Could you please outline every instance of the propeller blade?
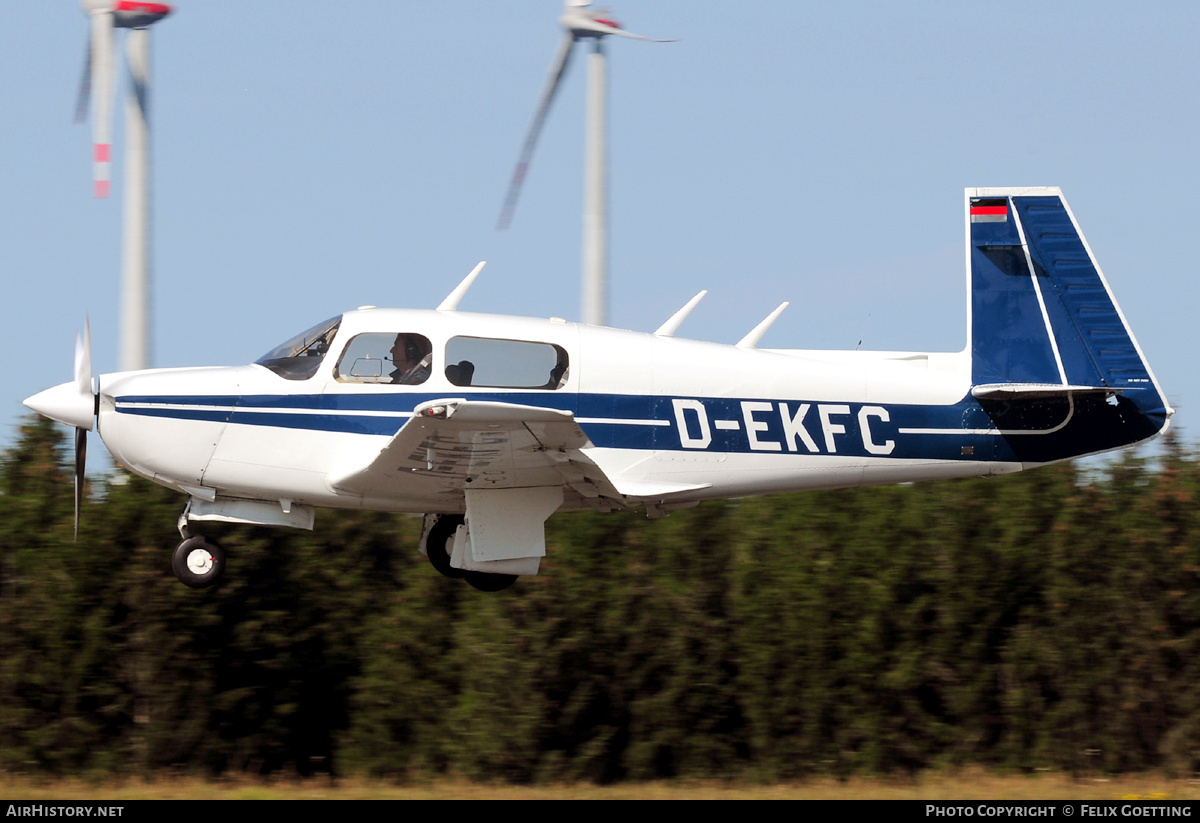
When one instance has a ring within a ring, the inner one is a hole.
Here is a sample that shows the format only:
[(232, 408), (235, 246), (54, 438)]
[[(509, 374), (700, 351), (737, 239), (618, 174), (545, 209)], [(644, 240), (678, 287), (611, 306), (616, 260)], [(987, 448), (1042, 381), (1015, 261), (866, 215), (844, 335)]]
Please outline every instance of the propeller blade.
[(90, 317), (85, 322), (85, 328), (82, 338), (77, 334), (75, 347), (74, 374), (77, 391), (82, 395), (94, 395), (92, 375), (90, 331)]
[(75, 464), (74, 487), (74, 538), (77, 542), (80, 520), (80, 516), (84, 486), (87, 442), (87, 429), (75, 428)]
[(111, 161), (111, 137), (113, 121), (113, 97), (115, 85), (115, 73), (113, 15), (111, 11), (91, 11), (92, 32), (90, 54), (90, 69), (93, 127), (94, 195), (99, 198), (109, 196)]
[(498, 230), (506, 230), (511, 223), (517, 200), (529, 166), (536, 143), (550, 106), (559, 87), (567, 67), (574, 43), (574, 36), (568, 32), (563, 39), (550, 71), (533, 120), (522, 147), (521, 153), (512, 178), (498, 224)]
[(87, 117), (91, 93), (92, 77), (92, 42), (90, 32), (85, 45), (85, 61), (77, 101), (74, 122), (79, 124), (85, 121)]
[[(90, 318), (86, 318), (85, 327), (82, 337), (77, 334), (74, 359), (75, 387), (79, 395), (86, 396), (92, 400), (93, 412), (95, 404), (91, 363)], [(93, 421), (88, 417), (88, 427), (77, 426), (75, 430), (74, 518), (74, 538), (77, 542), (85, 477), (87, 442), (87, 434)]]

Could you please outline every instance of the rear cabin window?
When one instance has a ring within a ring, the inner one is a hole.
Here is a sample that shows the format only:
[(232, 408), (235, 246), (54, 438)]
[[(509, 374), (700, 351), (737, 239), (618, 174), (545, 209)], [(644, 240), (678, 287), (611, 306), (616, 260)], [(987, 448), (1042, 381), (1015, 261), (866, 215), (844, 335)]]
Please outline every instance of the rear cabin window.
[(553, 390), (564, 386), (568, 378), (568, 357), (564, 348), (551, 344), (514, 340), (468, 337), (454, 337), (447, 343), (445, 375), (453, 385), (495, 388), (543, 389)]
[(424, 335), (405, 332), (361, 333), (350, 340), (335, 369), (335, 378), (341, 382), (410, 385), (424, 384), (432, 372), (432, 345)]

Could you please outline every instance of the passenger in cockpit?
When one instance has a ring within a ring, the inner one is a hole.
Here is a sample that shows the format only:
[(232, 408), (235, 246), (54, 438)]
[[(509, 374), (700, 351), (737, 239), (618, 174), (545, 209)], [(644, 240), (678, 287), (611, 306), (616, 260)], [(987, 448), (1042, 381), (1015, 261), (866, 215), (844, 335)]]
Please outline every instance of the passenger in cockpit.
[(396, 338), (391, 350), (392, 358), (395, 368), (390, 374), (390, 383), (412, 385), (424, 383), (430, 377), (432, 353), (426, 341), (421, 336), (399, 333)]

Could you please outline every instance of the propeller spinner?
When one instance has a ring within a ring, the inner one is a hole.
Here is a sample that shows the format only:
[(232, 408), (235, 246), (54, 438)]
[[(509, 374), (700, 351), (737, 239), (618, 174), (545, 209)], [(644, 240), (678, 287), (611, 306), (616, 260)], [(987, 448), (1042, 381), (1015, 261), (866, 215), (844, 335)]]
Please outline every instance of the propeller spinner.
[(52, 419), (75, 427), (75, 445), (74, 526), (77, 539), (83, 489), (87, 443), (87, 432), (92, 430), (97, 411), (98, 395), (95, 390), (91, 364), (90, 321), (87, 322), (82, 337), (77, 334), (75, 345), (74, 380), (43, 391), (25, 400), (24, 404), (34, 411)]

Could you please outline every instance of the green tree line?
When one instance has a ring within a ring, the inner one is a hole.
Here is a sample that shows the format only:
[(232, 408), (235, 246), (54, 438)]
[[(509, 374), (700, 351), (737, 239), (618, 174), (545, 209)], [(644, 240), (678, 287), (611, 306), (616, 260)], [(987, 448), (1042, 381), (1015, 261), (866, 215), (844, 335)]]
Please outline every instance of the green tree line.
[(1069, 463), (1002, 478), (830, 491), (705, 504), (657, 521), (636, 513), (558, 515), (549, 520), (543, 572), (495, 595), (438, 576), (416, 549), (420, 518), (367, 512), (321, 511), (314, 532), (205, 524), (229, 555), (227, 575), (212, 590), (187, 590), (169, 571), (182, 496), (119, 471), (89, 484), (78, 543), (72, 541), (72, 470), (61, 428), (30, 418), (0, 465), (0, 768), (61, 774), (156, 771), (413, 775), (441, 773), (504, 781), (620, 780), (702, 776), (779, 780), (814, 774), (895, 773), (952, 765), (1114, 772), (1160, 768), (1186, 774), (1200, 769), (1200, 532), (1200, 460), (1172, 438), (1153, 463), (1126, 454), (1102, 472), (1082, 473)]

